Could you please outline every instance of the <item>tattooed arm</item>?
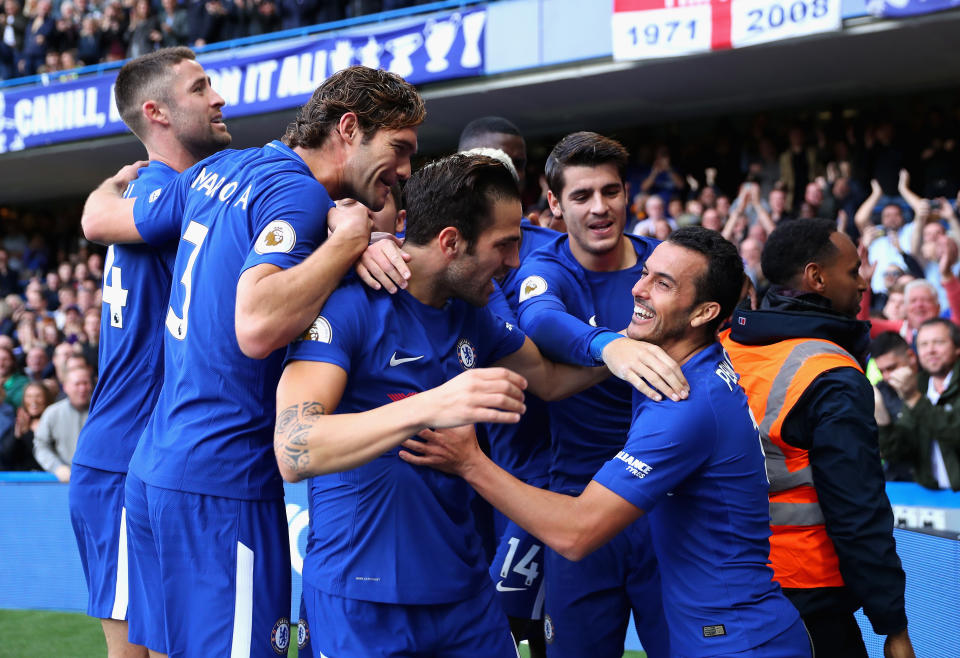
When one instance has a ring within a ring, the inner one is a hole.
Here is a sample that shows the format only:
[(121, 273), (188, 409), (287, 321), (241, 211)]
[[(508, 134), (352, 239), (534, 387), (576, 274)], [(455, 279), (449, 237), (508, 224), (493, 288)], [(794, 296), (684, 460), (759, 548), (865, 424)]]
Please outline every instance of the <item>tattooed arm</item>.
[(525, 409), (522, 402), (526, 379), (504, 368), (494, 368), (469, 370), (440, 386), (411, 397), (360, 413), (334, 414), (346, 387), (348, 373), (336, 364), (312, 361), (293, 361), (287, 364), (277, 389), (277, 418), (275, 430), (274, 449), (281, 475), (290, 483), (316, 475), (348, 470), (369, 462), (424, 429), (452, 427), (480, 422), (516, 423)]

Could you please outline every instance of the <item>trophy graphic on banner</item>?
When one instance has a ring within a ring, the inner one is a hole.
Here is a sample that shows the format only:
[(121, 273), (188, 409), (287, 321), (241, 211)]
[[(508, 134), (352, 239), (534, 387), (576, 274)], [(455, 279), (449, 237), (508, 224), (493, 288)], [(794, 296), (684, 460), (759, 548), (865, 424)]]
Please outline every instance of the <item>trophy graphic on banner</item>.
[(463, 18), (463, 25), (462, 29), (464, 40), (464, 47), (460, 62), (462, 68), (474, 68), (478, 67), (482, 64), (482, 60), (480, 48), (480, 38), (485, 23), (486, 13), (482, 11), (473, 13)]
[(444, 71), (450, 66), (446, 58), (454, 42), (461, 20), (460, 14), (456, 13), (447, 20), (441, 21), (429, 20), (424, 27), (425, 46), (429, 59), (426, 65), (426, 70), (433, 73)]
[(349, 67), (353, 57), (353, 50), (349, 40), (341, 40), (336, 43), (334, 50), (330, 52), (329, 58), (331, 74)]
[(414, 69), (411, 59), (412, 54), (423, 44), (423, 38), (420, 33), (414, 32), (397, 37), (386, 42), (385, 47), (386, 51), (390, 53), (392, 57), (388, 70), (404, 78), (408, 77), (413, 73)]
[(380, 55), (383, 48), (372, 35), (370, 36), (366, 44), (357, 50), (361, 65), (377, 70), (380, 66)]

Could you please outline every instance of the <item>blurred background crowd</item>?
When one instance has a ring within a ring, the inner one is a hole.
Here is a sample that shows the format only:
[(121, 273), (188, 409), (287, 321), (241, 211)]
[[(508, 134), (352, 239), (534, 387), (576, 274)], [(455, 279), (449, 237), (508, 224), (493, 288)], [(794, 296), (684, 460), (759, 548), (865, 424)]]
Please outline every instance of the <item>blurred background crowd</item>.
[(0, 79), (71, 70), (78, 67), (133, 58), (164, 47), (184, 45), (194, 48), (221, 41), (314, 25), (425, 3), (429, 0), (3, 0), (0, 8)]

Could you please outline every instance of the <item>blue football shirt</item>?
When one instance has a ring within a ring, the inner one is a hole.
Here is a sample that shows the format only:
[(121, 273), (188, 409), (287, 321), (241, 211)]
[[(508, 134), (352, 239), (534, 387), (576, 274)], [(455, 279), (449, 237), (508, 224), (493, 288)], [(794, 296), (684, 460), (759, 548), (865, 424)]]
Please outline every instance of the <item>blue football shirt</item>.
[[(106, 471), (125, 473), (138, 440), (154, 407), (162, 383), (163, 353), (163, 324), (169, 297), (172, 270), (177, 244), (166, 219), (152, 218), (159, 230), (145, 230), (155, 242), (151, 244), (118, 244), (109, 246), (104, 264), (101, 320), (98, 351), (99, 378), (91, 399), (89, 416), (79, 436), (74, 463)], [(159, 194), (178, 175), (175, 170), (160, 161), (151, 161), (128, 186), (123, 198), (145, 198)]]
[[(310, 480), (310, 532), (302, 576), (316, 588), (335, 595), (362, 600), (406, 604), (446, 603), (465, 599), (489, 585), (485, 560), (470, 506), (476, 494), (461, 478), (401, 461), (396, 447), (366, 464), (349, 471), (315, 477)], [(487, 366), (521, 348), (526, 337), (485, 308), (476, 308), (460, 300), (450, 300), (442, 309), (424, 305), (404, 290), (392, 296), (352, 281), (344, 284), (331, 296), (313, 327), (289, 348), (288, 359), (333, 363), (348, 372), (348, 380), (336, 414), (367, 411), (441, 385), (467, 369)]]
[[(549, 420), (546, 402), (527, 392), (524, 399), (527, 409), (518, 424), (485, 424), (477, 429), (485, 432), (493, 461), (515, 476), (529, 483), (539, 486), (546, 484), (550, 464), (549, 441)], [(491, 298), (488, 306), (503, 319), (516, 326), (520, 286), (519, 268), (511, 269), (500, 285), (501, 294)], [(559, 235), (556, 231), (533, 224), (524, 217), (521, 221), (522, 237), (519, 249), (520, 263), (524, 262), (531, 253), (546, 245), (553, 244)]]
[(282, 498), (283, 490), (272, 447), (276, 388), (285, 352), (278, 350), (263, 360), (250, 359), (240, 351), (235, 332), (236, 287), (239, 276), (247, 269), (265, 262), (286, 269), (308, 257), (326, 238), (326, 214), (333, 202), (298, 154), (276, 140), (260, 148), (219, 152), (184, 172), (158, 195), (136, 200), (135, 217), (142, 236), (150, 242), (149, 217), (175, 217), (180, 240), (174, 270), (174, 279), (164, 322), (165, 329), (164, 382), (155, 409), (130, 464), (130, 470), (149, 485), (195, 493), (245, 499)]
[[(637, 263), (630, 268), (612, 272), (594, 272), (586, 270), (576, 261), (570, 249), (568, 236), (564, 235), (530, 255), (520, 268), (519, 325), (548, 357), (556, 361), (585, 365), (596, 365), (589, 353), (589, 342), (602, 331), (622, 331), (630, 322), (633, 311), (632, 288), (640, 277), (645, 260), (659, 242), (653, 240), (628, 236), (637, 254)], [(632, 387), (621, 379), (611, 378), (569, 398), (548, 404), (551, 442), (550, 488), (557, 491), (577, 492), (583, 489), (599, 467), (623, 446), (630, 423)]]
[(681, 655), (727, 655), (756, 647), (782, 633), (798, 619), (798, 613), (782, 593), (767, 564), (769, 549), (768, 487), (759, 433), (728, 357), (718, 342), (696, 354), (681, 368), (692, 389), (688, 400), (654, 402), (635, 392), (633, 418), (626, 446), (595, 475), (594, 480), (649, 514), (653, 543), (660, 565), (664, 608), (671, 631), (671, 649)]

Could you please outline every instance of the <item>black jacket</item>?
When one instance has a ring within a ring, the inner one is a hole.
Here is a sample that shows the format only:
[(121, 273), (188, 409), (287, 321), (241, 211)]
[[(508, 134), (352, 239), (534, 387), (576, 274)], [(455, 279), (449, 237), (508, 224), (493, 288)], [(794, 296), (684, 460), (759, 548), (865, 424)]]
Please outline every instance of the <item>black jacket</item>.
[[(868, 380), (858, 370), (847, 367), (824, 372), (812, 383), (784, 421), (780, 435), (786, 443), (808, 451), (815, 484), (827, 531), (836, 549), (845, 588), (783, 589), (802, 615), (829, 610), (852, 612), (862, 606), (877, 635), (892, 635), (908, 627), (904, 606), (905, 577), (893, 538), (893, 516), (886, 493), (878, 446), (878, 432), (874, 417), (874, 395)], [(730, 338), (745, 345), (763, 345), (795, 338), (817, 338), (830, 340), (850, 352), (863, 365), (869, 344), (869, 324), (833, 312), (827, 298), (775, 286), (766, 293), (758, 310), (736, 309)]]

